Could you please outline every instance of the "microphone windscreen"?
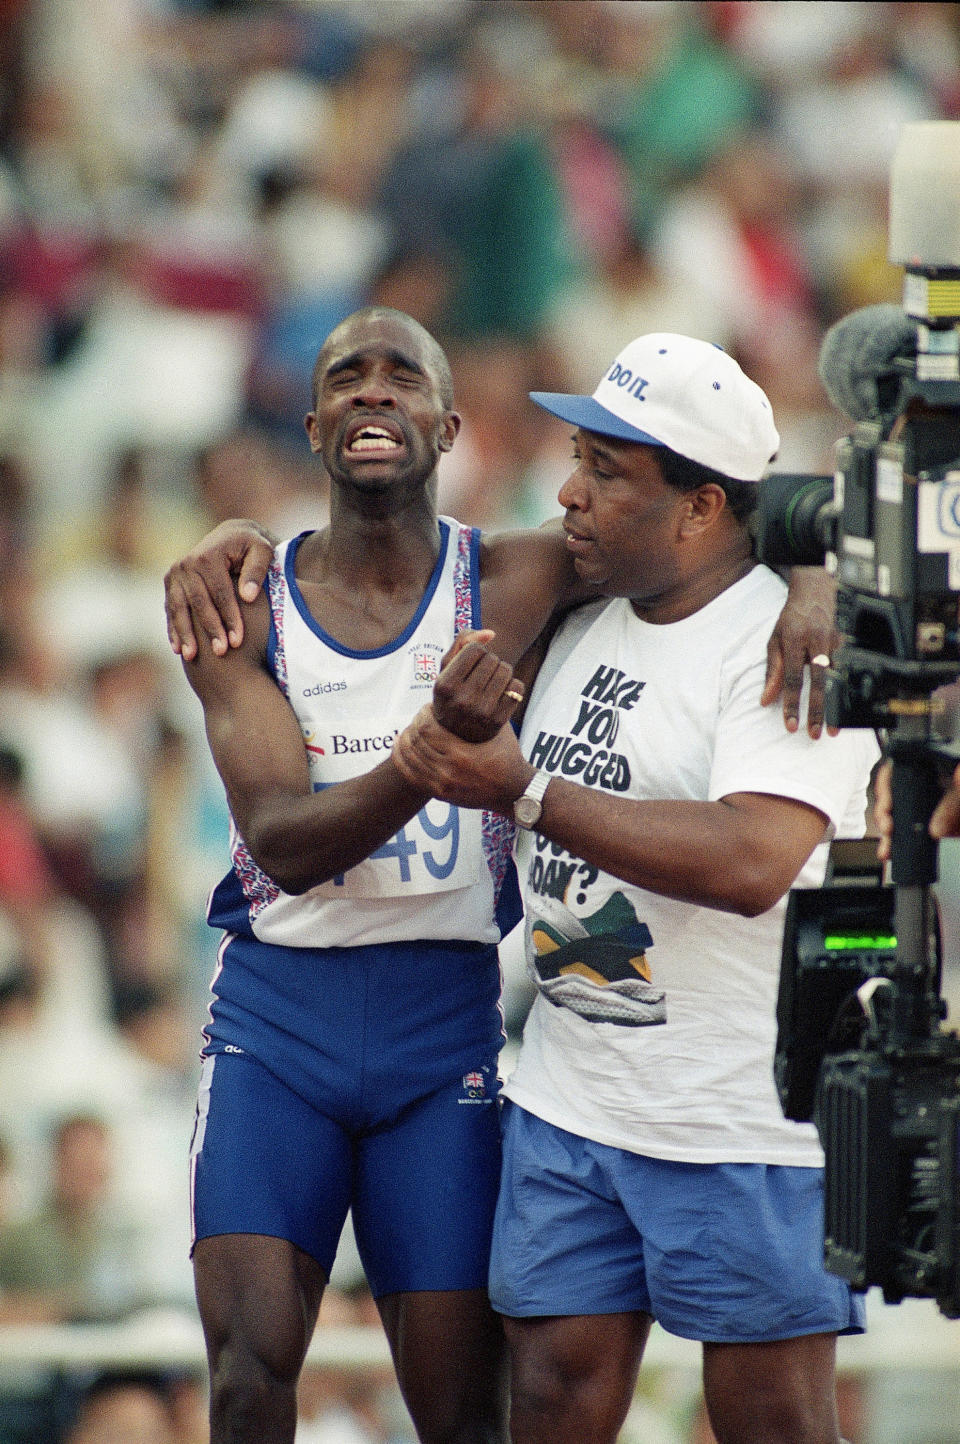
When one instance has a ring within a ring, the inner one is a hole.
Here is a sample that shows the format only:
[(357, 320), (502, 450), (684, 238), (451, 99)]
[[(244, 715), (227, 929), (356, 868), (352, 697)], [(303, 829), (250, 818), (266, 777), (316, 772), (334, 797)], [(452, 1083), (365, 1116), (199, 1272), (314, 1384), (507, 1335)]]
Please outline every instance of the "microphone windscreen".
[(879, 418), (884, 408), (882, 383), (896, 377), (895, 359), (916, 354), (916, 325), (898, 305), (882, 303), (859, 309), (834, 324), (825, 335), (819, 355), (818, 373), (828, 395), (837, 407), (855, 421)]

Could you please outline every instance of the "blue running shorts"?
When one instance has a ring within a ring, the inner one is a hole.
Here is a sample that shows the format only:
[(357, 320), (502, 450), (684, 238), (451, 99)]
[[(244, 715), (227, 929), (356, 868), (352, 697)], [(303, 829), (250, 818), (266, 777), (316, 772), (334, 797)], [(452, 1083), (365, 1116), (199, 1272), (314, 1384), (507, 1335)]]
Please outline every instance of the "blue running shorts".
[(702, 1342), (765, 1342), (814, 1333), (860, 1333), (864, 1327), (864, 1302), (844, 1281), (825, 1272), (822, 1261), (822, 1173), (820, 1169), (743, 1163), (699, 1164), (662, 1160), (599, 1144), (554, 1126), (506, 1101), (503, 1120), (503, 1170), (494, 1228), (490, 1277), (491, 1302), (500, 1313), (517, 1318), (647, 1311), (670, 1333)]
[(397, 1114), (365, 1128), (332, 1119), (246, 1053), (221, 1051), (204, 1059), (191, 1159), (191, 1191), (194, 1239), (226, 1233), (252, 1233), (284, 1238), (317, 1259), (329, 1276), (347, 1212), (351, 1207), (358, 1249), (374, 1297), (397, 1292), (485, 1288), (500, 1156), (497, 1060), (405, 1105)]

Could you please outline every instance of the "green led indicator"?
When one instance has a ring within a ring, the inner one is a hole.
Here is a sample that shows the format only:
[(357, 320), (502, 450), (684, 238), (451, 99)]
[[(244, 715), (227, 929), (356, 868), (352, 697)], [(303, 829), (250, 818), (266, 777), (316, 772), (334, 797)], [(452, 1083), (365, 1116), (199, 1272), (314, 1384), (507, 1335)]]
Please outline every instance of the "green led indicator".
[(895, 936), (889, 935), (827, 935), (824, 940), (824, 948), (829, 951), (860, 950), (892, 950), (896, 948), (897, 940)]

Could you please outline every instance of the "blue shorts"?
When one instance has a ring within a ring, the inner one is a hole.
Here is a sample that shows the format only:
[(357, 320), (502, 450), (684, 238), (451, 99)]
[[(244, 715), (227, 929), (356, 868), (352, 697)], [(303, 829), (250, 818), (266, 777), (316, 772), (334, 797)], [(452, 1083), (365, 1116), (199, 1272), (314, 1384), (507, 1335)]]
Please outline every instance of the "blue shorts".
[(421, 941), (329, 949), (294, 948), (263, 943), (249, 936), (232, 936), (222, 949), (205, 1036), (207, 1053), (226, 1052), (254, 1056), (289, 1087), (350, 1129), (377, 1127), (414, 1102), (495, 1058), (503, 1042), (498, 951), (494, 945)]
[(490, 1275), (490, 1300), (500, 1313), (518, 1318), (646, 1311), (672, 1334), (707, 1342), (765, 1342), (815, 1333), (858, 1333), (864, 1329), (864, 1300), (823, 1268), (822, 1173), (819, 1169), (739, 1163), (697, 1164), (656, 1159), (593, 1142), (553, 1126), (508, 1101), (504, 1108), (502, 1181), (495, 1222)]
[(485, 1288), (500, 1158), (498, 1083), (495, 1059), (402, 1108), (393, 1117), (366, 1127), (351, 1127), (321, 1111), (248, 1054), (221, 1051), (204, 1059), (191, 1159), (191, 1194), (194, 1239), (228, 1233), (251, 1233), (284, 1238), (315, 1258), (329, 1275), (348, 1209), (352, 1212), (358, 1250), (374, 1296), (411, 1291)]

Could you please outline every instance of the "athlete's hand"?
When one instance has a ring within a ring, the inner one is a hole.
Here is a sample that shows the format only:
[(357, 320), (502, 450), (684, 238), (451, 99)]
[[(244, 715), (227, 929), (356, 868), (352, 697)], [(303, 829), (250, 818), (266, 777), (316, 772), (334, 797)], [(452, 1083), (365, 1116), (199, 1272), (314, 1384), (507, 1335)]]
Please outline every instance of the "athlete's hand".
[(491, 809), (511, 816), (512, 804), (528, 784), (535, 770), (524, 758), (512, 728), (504, 725), (491, 740), (476, 744), (465, 742), (438, 723), (431, 706), (422, 709), (395, 742), (392, 755), (395, 764), (406, 781), (417, 790), (462, 807)]
[(494, 639), (494, 632), (486, 630), (460, 633), (444, 659), (442, 669), (434, 687), (433, 710), (436, 718), (443, 727), (466, 741), (476, 743), (490, 740), (514, 714), (524, 697), (524, 684), (514, 677), (512, 667), (498, 658), (486, 644)]
[(172, 649), (186, 661), (192, 661), (197, 652), (196, 631), (202, 631), (208, 638), (216, 655), (224, 655), (230, 647), (240, 647), (245, 628), (237, 595), (245, 602), (252, 602), (260, 593), (273, 555), (275, 540), (262, 526), (250, 520), (228, 520), (208, 534), (191, 552), (170, 567), (164, 578), (167, 631)]
[[(795, 567), (792, 571), (787, 600), (767, 645), (767, 665), (761, 705), (770, 705), (782, 696), (784, 722), (788, 731), (795, 732), (799, 727), (800, 698), (806, 665), (810, 666), (810, 687), (807, 717), (807, 731), (811, 737), (818, 738), (823, 730), (825, 685), (830, 663), (841, 640), (835, 625), (835, 581), (820, 567)], [(834, 735), (838, 729), (831, 727), (827, 730)]]
[(441, 662), (441, 673), (464, 648), (474, 641), (486, 647), (494, 640), (496, 634), (492, 629), (486, 628), (479, 629), (467, 629), (457, 633), (453, 643), (444, 656)]

